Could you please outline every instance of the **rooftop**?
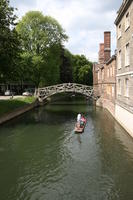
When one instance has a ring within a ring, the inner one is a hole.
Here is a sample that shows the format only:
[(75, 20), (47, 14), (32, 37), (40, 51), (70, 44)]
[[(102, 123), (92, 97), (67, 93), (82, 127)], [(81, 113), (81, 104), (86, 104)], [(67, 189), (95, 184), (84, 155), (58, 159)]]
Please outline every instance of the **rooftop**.
[(133, 1), (131, 0), (123, 0), (123, 2), (120, 8), (117, 13), (118, 13), (117, 17), (115, 21), (115, 24), (118, 25), (125, 13), (129, 7), (130, 5)]

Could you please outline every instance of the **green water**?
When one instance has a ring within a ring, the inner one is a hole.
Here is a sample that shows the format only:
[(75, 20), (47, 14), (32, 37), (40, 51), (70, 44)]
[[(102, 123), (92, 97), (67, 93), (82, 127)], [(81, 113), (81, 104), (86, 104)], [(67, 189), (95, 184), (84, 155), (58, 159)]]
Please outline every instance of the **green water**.
[[(87, 105), (81, 103), (73, 105), (66, 105), (62, 104), (58, 105), (48, 105), (29, 112), (20, 117), (9, 122), (0, 127), (0, 200), (133, 200), (133, 141), (107, 111)], [(85, 130), (82, 135), (76, 135), (73, 131), (78, 111), (85, 114), (87, 118), (87, 122)]]

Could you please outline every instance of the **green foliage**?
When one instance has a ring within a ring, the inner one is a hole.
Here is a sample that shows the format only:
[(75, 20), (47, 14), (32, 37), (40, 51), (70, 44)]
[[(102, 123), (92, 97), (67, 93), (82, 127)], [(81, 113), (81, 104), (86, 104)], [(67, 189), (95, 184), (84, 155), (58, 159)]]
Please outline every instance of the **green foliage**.
[(9, 1), (7, 0), (1, 0), (0, 3), (0, 81), (2, 81), (3, 82), (12, 80), (13, 76), (13, 72), (17, 62), (19, 50), (19, 40), (18, 35), (15, 29), (15, 23), (16, 17), (14, 14), (14, 8), (10, 7), (9, 5)]
[(17, 31), (19, 34), (21, 38), (21, 42), (22, 48), (24, 52), (21, 57), (22, 59), (24, 54), (28, 56), (30, 58), (30, 64), (25, 62), (29, 61), (29, 59), (27, 60), (24, 56), (23, 62), (24, 66), (28, 65), (28, 73), (31, 73), (30, 77), (33, 82), (36, 86), (36, 87), (41, 86), (53, 84), (59, 82), (59, 76), (60, 54), (60, 46), (62, 42), (67, 40), (67, 36), (65, 35), (64, 31), (60, 25), (56, 20), (51, 17), (47, 16), (42, 16), (44, 15), (40, 12), (36, 11), (31, 11), (26, 14), (18, 24), (17, 27)]
[(86, 57), (82, 55), (72, 55), (68, 50), (63, 47), (63, 42), (68, 40), (68, 38), (61, 26), (55, 19), (49, 16), (44, 16), (41, 12), (37, 11), (31, 11), (26, 14), (19, 22), (16, 27), (16, 17), (14, 14), (14, 8), (9, 6), (9, 0), (1, 0), (0, 3), (0, 82), (6, 82), (4, 83), (15, 81), (23, 86), (23, 82), (28, 82), (35, 85), (37, 87), (44, 87), (42, 86), (57, 84), (61, 82), (73, 82), (85, 84), (92, 85), (93, 78), (92, 73), (92, 63), (86, 59)]
[[(48, 49), (48, 53), (46, 57), (45, 55), (46, 65), (46, 67), (44, 71), (45, 75), (44, 73), (45, 79), (45, 85), (47, 85), (58, 84), (60, 79), (59, 75), (60, 71), (59, 67), (60, 65), (61, 60), (60, 59), (60, 54), (61, 52), (60, 45), (56, 45), (56, 44), (52, 46)], [(41, 83), (42, 87), (44, 85), (43, 83), (43, 79)]]
[(1, 115), (6, 114), (14, 111), (14, 110), (24, 106), (32, 103), (36, 100), (35, 97), (24, 97), (26, 98), (21, 98), (6, 100), (0, 100), (0, 116), (3, 116)]
[(81, 55), (74, 55), (73, 58), (73, 76), (74, 82), (88, 85), (92, 85), (93, 83), (93, 75), (92, 71), (93, 67), (92, 61), (91, 63), (84, 55), (79, 56)]
[(32, 96), (27, 96), (29, 97), (23, 97), (17, 98), (11, 101), (19, 101), (26, 104), (30, 104), (35, 102), (36, 101), (36, 97)]
[(41, 80), (41, 76), (43, 72), (43, 68), (46, 66), (44, 66), (45, 64), (43, 58), (39, 55), (35, 55), (33, 56), (32, 57), (32, 65), (31, 78), (33, 83), (37, 86), (39, 86), (39, 84)]
[(60, 73), (60, 79), (61, 83), (68, 83), (73, 81), (72, 72), (72, 65), (73, 63), (72, 58), (72, 54), (66, 49), (63, 48), (65, 47), (61, 47), (61, 58)]
[(79, 83), (85, 84), (88, 85), (92, 85), (92, 80), (91, 71), (92, 73), (91, 66), (89, 65), (83, 65), (85, 66), (81, 66), (81, 69), (80, 67), (78, 75), (79, 79)]
[(64, 31), (60, 25), (54, 18), (47, 16), (43, 16), (43, 14), (41, 12), (37, 11), (31, 11), (27, 13), (18, 24), (17, 26), (17, 30), (18, 32), (21, 36), (22, 48), (23, 46), (24, 51), (29, 51), (33, 53), (34, 54), (46, 54), (48, 48), (56, 44), (59, 44), (67, 39), (67, 37), (64, 32)]

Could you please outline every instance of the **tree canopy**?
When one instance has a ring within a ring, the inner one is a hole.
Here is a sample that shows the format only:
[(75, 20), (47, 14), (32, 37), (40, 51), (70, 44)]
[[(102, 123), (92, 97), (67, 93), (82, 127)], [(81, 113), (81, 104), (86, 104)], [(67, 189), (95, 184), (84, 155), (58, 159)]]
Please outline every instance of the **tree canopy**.
[(19, 52), (19, 40), (18, 35), (15, 29), (16, 21), (16, 15), (14, 15), (14, 8), (9, 6), (9, 1), (7, 0), (1, 0), (0, 3), (0, 80), (5, 82), (12, 80), (13, 76), (13, 71), (17, 61), (16, 60), (18, 56)]
[(31, 58), (31, 62), (32, 64), (30, 72), (31, 74), (32, 80), (35, 84), (37, 87), (41, 84), (48, 85), (46, 84), (51, 84), (52, 80), (56, 84), (59, 80), (59, 71), (60, 59), (59, 61), (60, 53), (60, 45), (68, 38), (64, 31), (58, 22), (53, 18), (49, 16), (44, 16), (41, 12), (37, 11), (31, 11), (26, 14), (18, 24), (16, 28), (17, 31), (21, 38), (21, 43), (24, 55), (25, 53), (30, 54)]
[(84, 55), (73, 55), (73, 78), (74, 82), (79, 83), (90, 85), (94, 84), (93, 83), (93, 71), (92, 73), (93, 67), (93, 63), (88, 60)]
[(63, 47), (61, 47), (61, 58), (60, 73), (60, 82), (62, 83), (66, 83), (73, 82), (73, 76), (72, 71), (73, 71), (72, 67), (73, 69), (73, 64), (72, 55), (68, 50)]
[(83, 55), (74, 55), (62, 45), (66, 40), (67, 42), (68, 37), (58, 21), (53, 18), (49, 16), (44, 16), (41, 12), (37, 11), (31, 11), (25, 14), (20, 21), (16, 24), (17, 17), (14, 14), (14, 8), (9, 5), (9, 0), (1, 0), (0, 3), (0, 81), (4, 83), (15, 81), (20, 84), (20, 83), (29, 82), (33, 84), (37, 87), (67, 82), (73, 82), (85, 84), (92, 85), (93, 78), (92, 71), (92, 63)]
[(21, 37), (22, 46), (24, 50), (25, 51), (29, 51), (33, 53), (34, 54), (43, 54), (47, 53), (47, 49), (56, 44), (61, 44), (62, 42), (67, 40), (67, 36), (64, 32), (64, 31), (58, 22), (53, 18), (49, 16), (44, 16), (41, 12), (37, 11), (31, 11), (27, 13), (18, 24), (16, 28)]

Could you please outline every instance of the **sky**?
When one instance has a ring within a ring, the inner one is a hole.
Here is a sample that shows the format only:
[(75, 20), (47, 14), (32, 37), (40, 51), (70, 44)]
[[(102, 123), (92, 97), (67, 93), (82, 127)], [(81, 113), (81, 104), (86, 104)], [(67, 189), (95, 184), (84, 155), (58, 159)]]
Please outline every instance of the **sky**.
[(116, 47), (116, 29), (114, 23), (118, 11), (121, 4), (122, 4), (122, 0), (10, 0), (10, 4), (14, 7), (18, 9), (16, 12), (19, 19), (26, 14), (26, 12), (33, 10), (37, 10), (41, 11), (45, 15), (49, 15), (55, 18), (61, 25), (65, 31), (69, 38), (68, 42), (65, 43), (65, 47), (74, 54), (84, 54), (89, 60), (93, 61), (97, 61), (98, 57), (99, 43), (102, 43), (104, 39), (104, 34), (103, 36), (104, 31), (111, 31), (112, 35), (112, 55)]

